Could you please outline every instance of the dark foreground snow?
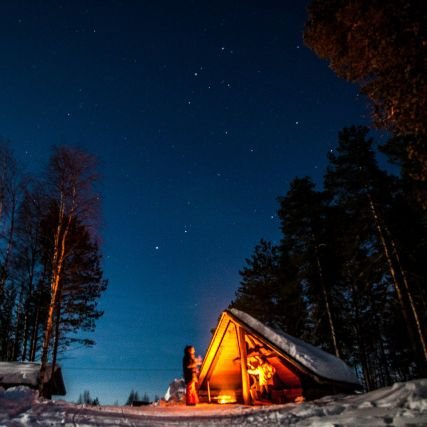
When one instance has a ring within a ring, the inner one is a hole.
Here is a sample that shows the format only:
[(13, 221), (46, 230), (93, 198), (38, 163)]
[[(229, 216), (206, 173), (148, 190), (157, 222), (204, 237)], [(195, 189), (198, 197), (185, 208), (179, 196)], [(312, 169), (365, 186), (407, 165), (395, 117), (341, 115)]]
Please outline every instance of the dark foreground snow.
[(427, 426), (427, 378), (403, 383), (397, 383), (392, 386), (361, 395), (325, 397), (316, 401), (299, 404), (292, 404), (254, 407), (241, 405), (213, 405), (203, 404), (192, 408), (177, 404), (168, 406), (128, 407), (108, 406), (88, 407), (63, 401), (51, 401), (39, 399), (36, 393), (25, 387), (17, 387), (6, 390), (0, 389), (0, 426), (71, 426), (75, 427), (86, 426), (228, 426), (327, 426)]

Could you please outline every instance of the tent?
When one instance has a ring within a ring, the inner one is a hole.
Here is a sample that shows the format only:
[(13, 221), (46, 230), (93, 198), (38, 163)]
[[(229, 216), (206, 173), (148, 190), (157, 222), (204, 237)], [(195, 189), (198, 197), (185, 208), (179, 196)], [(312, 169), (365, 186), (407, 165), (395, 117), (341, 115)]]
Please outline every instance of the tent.
[[(0, 362), (0, 385), (6, 389), (11, 387), (23, 385), (38, 390), (40, 379), (40, 363), (28, 362)], [(44, 388), (44, 397), (50, 398), (54, 395), (65, 395), (66, 393), (65, 387), (60, 366), (56, 365), (53, 375), (51, 365), (47, 365), (46, 386)]]
[(267, 326), (246, 313), (235, 309), (223, 311), (214, 333), (201, 367), (199, 377), (199, 394), (201, 401), (220, 403), (238, 402), (247, 404), (254, 403), (282, 403), (314, 399), (331, 394), (353, 392), (361, 388), (358, 380), (353, 371), (340, 359), (308, 343)]

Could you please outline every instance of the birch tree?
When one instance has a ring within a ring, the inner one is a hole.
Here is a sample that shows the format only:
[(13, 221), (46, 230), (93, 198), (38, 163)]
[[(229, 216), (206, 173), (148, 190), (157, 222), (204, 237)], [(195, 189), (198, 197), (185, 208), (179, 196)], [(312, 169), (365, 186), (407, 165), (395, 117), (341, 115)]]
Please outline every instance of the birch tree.
[(94, 159), (89, 155), (81, 151), (65, 147), (60, 147), (55, 149), (49, 163), (47, 178), (47, 186), (48, 190), (46, 203), (53, 219), (50, 227), (51, 239), (50, 270), (50, 299), (45, 327), (41, 356), (40, 383), (40, 390), (43, 391), (50, 345), (54, 330), (54, 322), (56, 310), (61, 301), (67, 259), (73, 252), (73, 247), (70, 243), (72, 239), (72, 223), (77, 220), (94, 233), (95, 225), (93, 219), (96, 217), (99, 203), (99, 198), (95, 191), (96, 176)]

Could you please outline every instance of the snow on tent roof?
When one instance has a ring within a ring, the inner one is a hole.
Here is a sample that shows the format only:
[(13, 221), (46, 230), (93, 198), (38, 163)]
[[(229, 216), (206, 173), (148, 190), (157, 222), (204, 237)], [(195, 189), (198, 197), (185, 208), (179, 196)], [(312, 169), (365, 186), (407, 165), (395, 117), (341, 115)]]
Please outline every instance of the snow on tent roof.
[(293, 359), (315, 374), (326, 379), (353, 384), (360, 384), (356, 376), (348, 365), (340, 359), (329, 353), (321, 349), (289, 335), (281, 331), (276, 331), (262, 323), (246, 313), (235, 309), (226, 310), (244, 324), (249, 327), (262, 337), (263, 337)]

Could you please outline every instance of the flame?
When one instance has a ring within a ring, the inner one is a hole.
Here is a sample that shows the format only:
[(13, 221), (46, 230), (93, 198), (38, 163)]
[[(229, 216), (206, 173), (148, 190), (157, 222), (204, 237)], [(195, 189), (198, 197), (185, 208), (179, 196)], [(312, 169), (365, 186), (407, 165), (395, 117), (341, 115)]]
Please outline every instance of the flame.
[(222, 404), (235, 403), (236, 401), (236, 400), (235, 396), (227, 395), (220, 395), (218, 396), (217, 397), (217, 403)]

